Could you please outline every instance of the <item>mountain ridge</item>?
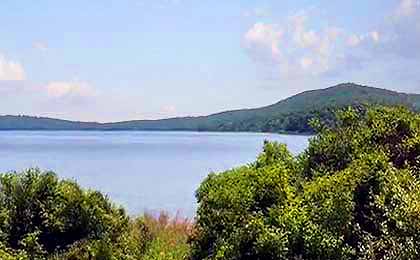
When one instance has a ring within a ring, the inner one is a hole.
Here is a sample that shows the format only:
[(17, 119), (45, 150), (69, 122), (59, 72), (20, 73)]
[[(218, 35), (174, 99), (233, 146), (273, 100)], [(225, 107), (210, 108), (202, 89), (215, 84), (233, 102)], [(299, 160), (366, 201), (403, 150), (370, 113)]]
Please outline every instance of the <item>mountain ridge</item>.
[(407, 107), (414, 111), (420, 111), (420, 94), (410, 94), (379, 88), (365, 86), (352, 83), (344, 83), (322, 89), (310, 90), (299, 93), (279, 101), (273, 104), (261, 107), (223, 111), (205, 116), (190, 116), (151, 120), (133, 120), (107, 123), (75, 121), (58, 119), (45, 117), (17, 116), (8, 115), (0, 116), (0, 130), (117, 130), (182, 131), (234, 131), (306, 133), (311, 132), (308, 122), (312, 117), (319, 117), (328, 121), (332, 116), (332, 111), (343, 107), (360, 104), (401, 105)]

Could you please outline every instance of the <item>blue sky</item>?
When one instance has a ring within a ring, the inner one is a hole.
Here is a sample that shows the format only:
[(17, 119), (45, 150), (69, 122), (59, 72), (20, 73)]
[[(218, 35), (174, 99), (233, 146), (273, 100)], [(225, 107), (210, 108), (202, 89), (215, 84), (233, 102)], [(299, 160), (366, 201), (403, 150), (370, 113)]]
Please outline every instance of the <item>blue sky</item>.
[(420, 4), (418, 0), (322, 1), (309, 0), (303, 1), (200, 0), (80, 0), (66, 1), (44, 0), (33, 1), (15, 0), (1, 0), (0, 7), (0, 94), (3, 98), (0, 107), (0, 114), (22, 114), (94, 121), (112, 121), (134, 119), (152, 119), (176, 116), (201, 115), (226, 110), (267, 105), (304, 90), (323, 88), (343, 82), (352, 82), (401, 91), (420, 93)]

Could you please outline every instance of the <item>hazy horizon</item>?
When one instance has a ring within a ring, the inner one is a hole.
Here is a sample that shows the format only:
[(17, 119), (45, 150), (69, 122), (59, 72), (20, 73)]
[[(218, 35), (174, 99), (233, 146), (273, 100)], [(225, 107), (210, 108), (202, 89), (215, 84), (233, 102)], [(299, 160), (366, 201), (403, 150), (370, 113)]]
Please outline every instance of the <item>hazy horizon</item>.
[(266, 106), (303, 91), (324, 88), (347, 82), (409, 93), (420, 93), (420, 47), (420, 2), (416, 0), (383, 0), (340, 2), (306, 0), (302, 1), (254, 1), (122, 0), (57, 2), (52, 0), (26, 1), (5, 0), (0, 3), (0, 20), (3, 39), (0, 43), (0, 94), (3, 98), (0, 107), (0, 114), (37, 116), (80, 121), (108, 122), (207, 115), (229, 110)]

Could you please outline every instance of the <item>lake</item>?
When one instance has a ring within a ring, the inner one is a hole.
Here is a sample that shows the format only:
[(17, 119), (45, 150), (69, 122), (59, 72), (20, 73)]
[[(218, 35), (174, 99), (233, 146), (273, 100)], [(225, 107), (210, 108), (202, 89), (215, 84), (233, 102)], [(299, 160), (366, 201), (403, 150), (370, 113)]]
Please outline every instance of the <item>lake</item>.
[(264, 140), (278, 141), (287, 144), (290, 150), (296, 154), (304, 150), (308, 146), (308, 136), (249, 133), (170, 132), (135, 132), (131, 131), (111, 132), (79, 131), (1, 131), (0, 136), (0, 172), (19, 170), (31, 167), (36, 167), (46, 170), (53, 170), (61, 177), (75, 180), (84, 187), (95, 189), (105, 193), (115, 202), (125, 207), (130, 214), (163, 209), (173, 214), (177, 212), (182, 215), (193, 216), (196, 206), (194, 194), (201, 181), (211, 172), (217, 172), (255, 161), (256, 157), (261, 151)]

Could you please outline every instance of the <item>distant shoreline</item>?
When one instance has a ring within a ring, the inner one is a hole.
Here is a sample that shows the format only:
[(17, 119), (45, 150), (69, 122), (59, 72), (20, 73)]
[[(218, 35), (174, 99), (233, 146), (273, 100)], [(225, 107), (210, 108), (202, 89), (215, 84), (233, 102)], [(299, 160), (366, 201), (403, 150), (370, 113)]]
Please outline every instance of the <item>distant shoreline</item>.
[(132, 129), (75, 129), (43, 129), (0, 129), (0, 132), (14, 131), (15, 132), (29, 132), (33, 131), (42, 132), (180, 132), (203, 133), (229, 133), (236, 134), (234, 133), (243, 134), (247, 134), (251, 133), (256, 134), (270, 134), (283, 135), (306, 136), (311, 136), (315, 134), (307, 132), (302, 133), (298, 132), (270, 132), (248, 131), (213, 131), (205, 130), (207, 131), (181, 130), (152, 130), (138, 129), (140, 130)]
[(204, 116), (192, 117), (179, 117), (156, 120), (137, 120), (105, 123), (73, 121), (43, 117), (23, 116), (25, 115), (15, 116), (10, 115), (0, 116), (0, 131), (179, 131), (202, 132), (233, 132), (276, 133), (290, 135), (312, 135), (314, 132), (309, 121), (316, 118), (325, 123), (331, 123), (335, 117), (335, 111), (351, 107), (359, 108), (371, 105), (392, 106), (403, 106), (415, 112), (420, 112), (420, 94), (406, 94), (388, 90), (363, 86), (351, 83), (346, 83), (323, 89), (303, 92), (267, 106), (251, 109), (233, 110)]

